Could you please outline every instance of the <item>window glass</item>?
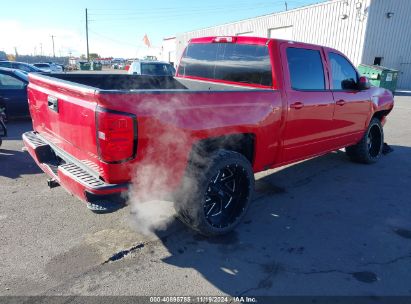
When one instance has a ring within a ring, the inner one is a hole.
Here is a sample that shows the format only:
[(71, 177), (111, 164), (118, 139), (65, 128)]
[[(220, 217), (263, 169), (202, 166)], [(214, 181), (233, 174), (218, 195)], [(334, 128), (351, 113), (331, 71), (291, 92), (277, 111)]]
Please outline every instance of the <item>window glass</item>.
[(298, 48), (287, 48), (287, 57), (290, 75), (291, 83), (291, 88), (298, 90), (325, 90), (325, 83), (323, 66), (320, 52), (318, 50), (314, 50)]
[(13, 67), (17, 69), (29, 72), (31, 72), (31, 70), (29, 66), (22, 64), (14, 64)]
[(271, 64), (267, 46), (259, 45), (251, 45), (231, 43), (210, 43), (206, 44), (192, 44), (187, 47), (181, 60), (178, 72), (180, 75), (222, 80), (244, 83), (268, 86), (272, 86), (272, 79)]
[(342, 56), (335, 53), (330, 52), (329, 55), (330, 62), (332, 73), (332, 82), (334, 90), (351, 90), (356, 89), (358, 80), (358, 76), (356, 71), (352, 65), (351, 65), (347, 59)]
[(9, 75), (4, 74), (0, 74), (0, 89), (21, 89), (24, 87), (25, 83), (22, 81), (16, 78)]
[(171, 65), (167, 65), (166, 67), (169, 74), (174, 76), (176, 71), (174, 67), (170, 64)]
[(4, 62), (0, 61), (0, 67), (8, 68), (12, 67), (11, 66), (10, 62), (2, 61)]
[(17, 77), (18, 75), (19, 80), (23, 79), (24, 80), (28, 83), (28, 73), (23, 71), (17, 70), (15, 70), (14, 73)]
[(168, 68), (168, 65), (155, 63), (142, 63), (141, 68), (141, 74), (144, 75), (151, 75), (164, 76), (168, 76), (173, 75)]

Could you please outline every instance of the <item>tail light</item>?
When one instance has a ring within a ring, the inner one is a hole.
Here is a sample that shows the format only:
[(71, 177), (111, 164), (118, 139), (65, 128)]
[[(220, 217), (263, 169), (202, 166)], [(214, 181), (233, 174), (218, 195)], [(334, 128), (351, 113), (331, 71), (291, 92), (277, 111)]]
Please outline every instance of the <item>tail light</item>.
[(109, 163), (116, 163), (123, 162), (135, 157), (137, 142), (137, 121), (135, 115), (116, 111), (109, 111), (96, 111), (97, 133), (97, 145), (100, 159)]

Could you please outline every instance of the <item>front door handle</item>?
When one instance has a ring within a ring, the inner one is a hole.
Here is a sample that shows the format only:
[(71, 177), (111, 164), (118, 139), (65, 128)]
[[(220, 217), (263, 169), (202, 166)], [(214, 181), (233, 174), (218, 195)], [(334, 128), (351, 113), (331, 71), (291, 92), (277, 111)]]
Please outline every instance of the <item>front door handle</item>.
[(338, 100), (336, 103), (337, 105), (342, 106), (346, 103), (345, 100)]
[(292, 104), (291, 103), (290, 108), (296, 109), (300, 109), (304, 107), (304, 104), (301, 102), (296, 102)]

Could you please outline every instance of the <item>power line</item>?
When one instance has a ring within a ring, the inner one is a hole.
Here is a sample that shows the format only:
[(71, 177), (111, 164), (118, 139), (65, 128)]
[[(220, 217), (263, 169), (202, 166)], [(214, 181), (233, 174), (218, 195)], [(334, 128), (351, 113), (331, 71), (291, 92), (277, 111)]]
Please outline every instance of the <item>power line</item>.
[[(140, 9), (136, 10), (132, 9), (121, 12), (102, 13), (96, 12), (91, 13), (90, 15), (97, 16), (113, 16), (136, 15), (140, 15), (148, 13), (152, 13), (157, 14), (158, 12), (167, 14), (171, 12), (183, 13), (196, 12), (201, 12), (210, 11), (214, 12), (217, 11), (221, 11), (227, 14), (234, 9), (224, 10), (227, 6), (216, 6), (198, 7), (200, 6), (195, 7), (191, 6), (191, 7), (180, 8), (176, 7), (170, 8), (159, 8), (154, 11), (151, 9)], [(249, 2), (241, 5), (237, 4), (235, 6), (236, 9), (240, 8), (247, 9), (251, 7), (262, 6), (267, 6), (267, 2), (259, 2), (250, 4)], [(91, 10), (95, 12), (95, 9)]]
[[(88, 21), (97, 22), (114, 21), (145, 20), (156, 18), (164, 20), (167, 20), (178, 17), (186, 17), (187, 14), (194, 15), (203, 15), (207, 13), (228, 15), (233, 12), (248, 11), (265, 8), (271, 11), (266, 13), (272, 13), (274, 7), (265, 2), (257, 2), (257, 3), (236, 5), (232, 8), (225, 10), (226, 7), (216, 6), (204, 8), (198, 7), (193, 7), (181, 9), (175, 8), (168, 8), (171, 10), (175, 9), (175, 11), (167, 12), (159, 10), (161, 9), (151, 10), (118, 9), (126, 12), (102, 13), (94, 13), (93, 11), (99, 9), (94, 9), (89, 14), (93, 18)], [(285, 2), (281, 1), (274, 2), (279, 11), (281, 11), (281, 5), (286, 4), (286, 10), (288, 10), (290, 3), (297, 5), (300, 4), (306, 4), (307, 2), (302, 2), (298, 0), (289, 0)], [(134, 16), (138, 16), (138, 20), (134, 17)]]
[[(137, 17), (139, 18), (133, 17), (126, 17), (120, 18), (122, 17), (106, 18), (94, 18), (97, 16), (93, 16), (93, 18), (94, 19), (88, 20), (93, 22), (110, 21), (125, 21), (134, 20), (138, 21), (143, 20), (162, 19), (162, 22), (166, 20), (169, 20), (178, 17), (185, 17), (188, 15), (185, 13), (180, 13), (176, 14), (165, 14), (159, 15), (161, 14), (154, 15), (144, 14), (144, 16)], [(227, 13), (226, 12), (218, 11), (199, 11), (197, 12), (192, 12), (191, 11), (190, 16), (194, 15), (198, 15), (202, 16), (205, 13), (221, 14), (227, 15)], [(262, 9), (259, 7), (247, 7), (249, 8), (239, 9), (235, 9), (231, 10), (232, 12), (241, 11), (249, 11), (258, 9)]]
[(136, 44), (115, 39), (99, 33), (93, 30), (88, 30), (92, 33), (103, 38), (120, 44), (127, 45), (135, 47), (140, 47)]
[[(128, 12), (133, 11), (140, 11), (143, 9), (139, 8), (132, 8), (128, 7), (130, 8), (92, 8), (89, 10), (98, 11), (113, 11), (117, 12), (126, 11)], [(186, 9), (189, 8), (196, 8), (200, 9), (205, 7), (203, 6), (179, 6), (173, 5), (175, 6), (167, 7), (163, 7), (155, 8), (156, 11), (165, 10), (177, 10), (181, 11)], [(250, 0), (238, 1), (238, 0), (234, 2), (236, 3), (231, 3), (228, 5), (217, 5), (211, 6), (207, 5), (208, 8), (225, 8), (232, 9), (231, 5), (233, 4), (237, 6), (241, 4), (250, 4)], [(272, 4), (272, 0), (268, 0), (265, 2), (259, 2), (259, 4), (264, 3), (262, 4), (268, 5)], [(281, 1), (276, 1), (279, 2)]]

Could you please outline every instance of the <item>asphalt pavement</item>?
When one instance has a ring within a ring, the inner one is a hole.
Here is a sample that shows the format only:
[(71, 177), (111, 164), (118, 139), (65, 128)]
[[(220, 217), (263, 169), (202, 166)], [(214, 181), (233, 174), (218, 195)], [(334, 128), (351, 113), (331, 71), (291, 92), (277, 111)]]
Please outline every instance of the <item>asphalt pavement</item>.
[(109, 214), (95, 214), (87, 210), (84, 204), (60, 188), (49, 189), (46, 184), (47, 176), (40, 171), (28, 154), (22, 151), (21, 133), (32, 128), (30, 121), (9, 122), (9, 136), (0, 148), (0, 295), (231, 295), (235, 296), (246, 295), (353, 295), (358, 296), (411, 295), (411, 96), (399, 96), (385, 127), (385, 139), (395, 150), (373, 165), (363, 165), (350, 162), (342, 150), (290, 166), (257, 174), (255, 198), (242, 224), (232, 233), (224, 237), (207, 239), (196, 234), (174, 219), (166, 229), (145, 237), (135, 231), (130, 206)]

